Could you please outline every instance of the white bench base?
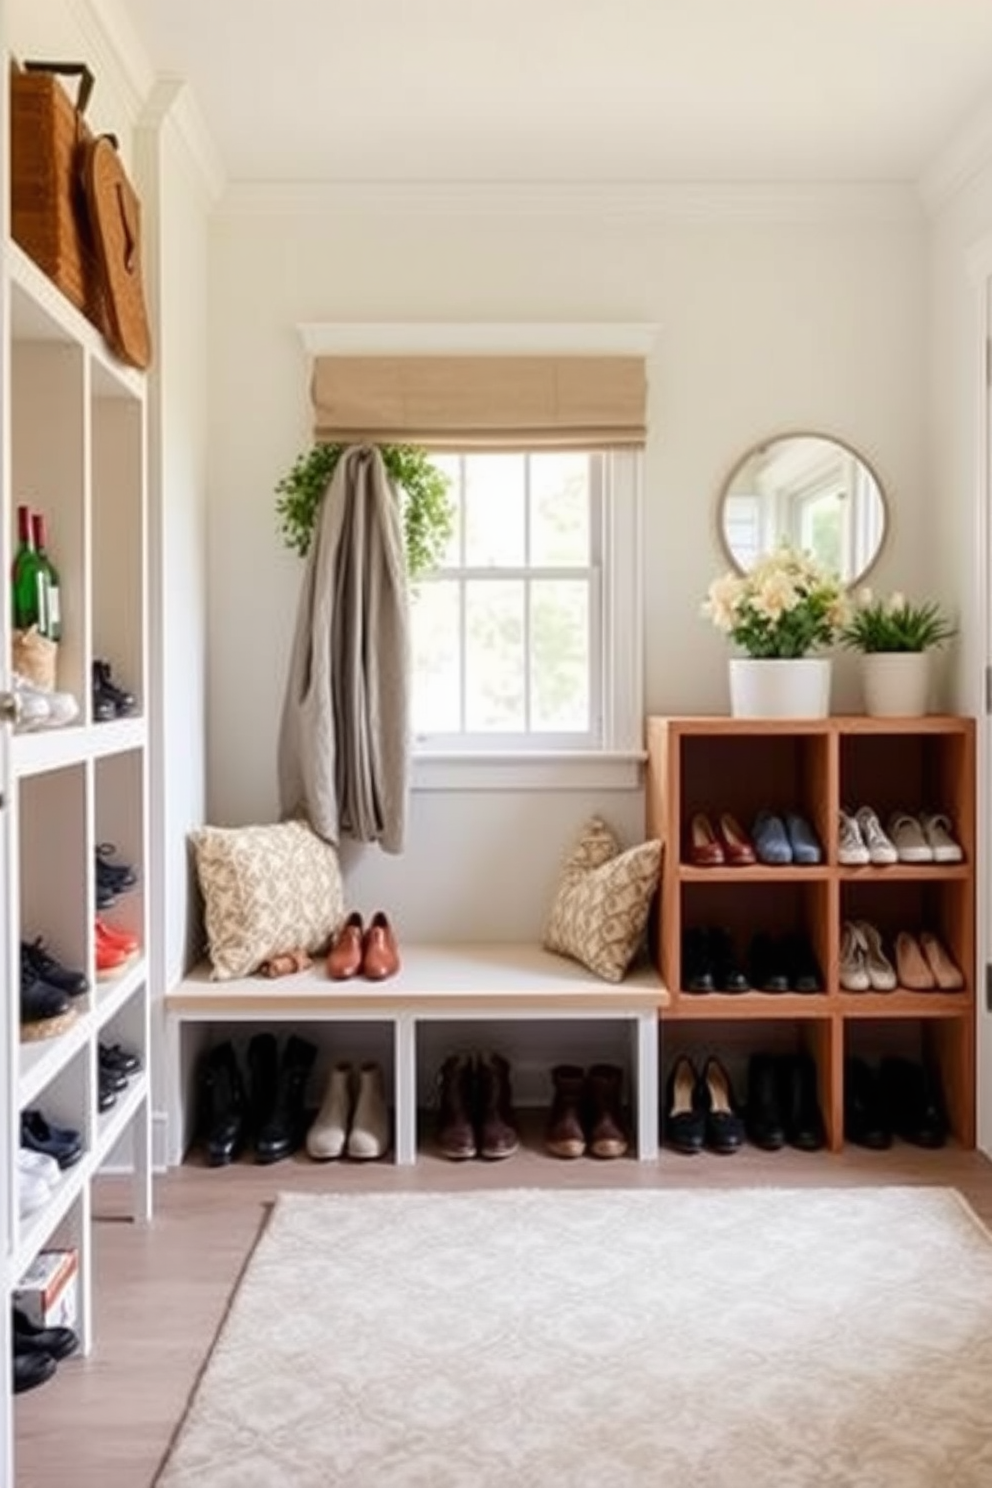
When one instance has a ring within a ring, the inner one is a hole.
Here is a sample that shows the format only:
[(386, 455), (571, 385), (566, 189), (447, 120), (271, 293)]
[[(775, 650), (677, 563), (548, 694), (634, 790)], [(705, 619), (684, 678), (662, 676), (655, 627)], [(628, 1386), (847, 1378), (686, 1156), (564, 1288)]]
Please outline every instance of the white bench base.
[(659, 1009), (668, 1003), (668, 994), (655, 971), (643, 968), (616, 985), (606, 983), (576, 964), (529, 944), (419, 944), (400, 947), (404, 963), (396, 976), (383, 983), (329, 981), (321, 963), (297, 975), (271, 980), (257, 976), (225, 982), (211, 981), (207, 964), (198, 967), (165, 997), (168, 1045), (170, 1161), (181, 1162), (188, 1134), (182, 1035), (187, 1024), (294, 1023), (384, 1023), (392, 1027), (394, 1080), (395, 1158), (399, 1165), (413, 1164), (417, 1153), (417, 1031), (420, 1024), (485, 1020), (517, 1023), (540, 1020), (623, 1022), (631, 1034), (630, 1077), (638, 1159), (653, 1160), (658, 1152), (659, 1069)]

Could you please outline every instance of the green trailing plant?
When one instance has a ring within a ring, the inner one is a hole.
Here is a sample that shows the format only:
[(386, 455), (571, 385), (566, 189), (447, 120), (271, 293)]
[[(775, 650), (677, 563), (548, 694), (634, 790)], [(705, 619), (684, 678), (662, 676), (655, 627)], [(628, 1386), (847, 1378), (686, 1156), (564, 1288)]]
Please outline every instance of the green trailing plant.
[[(424, 448), (408, 445), (383, 445), (378, 447), (389, 477), (399, 493), (408, 573), (413, 581), (437, 567), (453, 531), (454, 511), (449, 494), (449, 478), (434, 464)], [(304, 558), (309, 550), (320, 505), (346, 444), (318, 443), (297, 458), (289, 472), (278, 482), (276, 510), (285, 544)]]
[(885, 599), (875, 597), (868, 588), (860, 592), (856, 606), (840, 634), (840, 641), (845, 647), (865, 653), (919, 653), (938, 647), (956, 634), (956, 628), (937, 602), (930, 600), (914, 603), (898, 592)]

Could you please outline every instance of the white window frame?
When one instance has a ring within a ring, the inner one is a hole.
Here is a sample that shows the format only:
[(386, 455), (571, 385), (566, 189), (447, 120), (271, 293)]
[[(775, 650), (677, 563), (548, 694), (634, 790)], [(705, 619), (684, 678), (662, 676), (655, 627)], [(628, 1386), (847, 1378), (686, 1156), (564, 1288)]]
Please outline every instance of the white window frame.
[(599, 741), (580, 748), (550, 738), (546, 745), (495, 735), (486, 742), (476, 734), (451, 742), (434, 740), (413, 746), (413, 787), (424, 790), (477, 789), (631, 788), (639, 784), (639, 767), (643, 759), (643, 709), (642, 452), (622, 449), (603, 452), (601, 495), (591, 514), (598, 520), (599, 580), (590, 599), (601, 623), (591, 625), (594, 642), (599, 636), (599, 647), (591, 662), (594, 680), (598, 670), (600, 715), (592, 729)]
[[(509, 751), (495, 746), (490, 750), (414, 752), (410, 778), (414, 790), (627, 790), (640, 787), (646, 754), (643, 745), (643, 451), (635, 449), (610, 450), (607, 465), (608, 498), (603, 501), (605, 551), (601, 585), (604, 684), (601, 746), (590, 750)], [(655, 351), (660, 327), (648, 322), (449, 322), (303, 322), (297, 328), (307, 355), (494, 354), (627, 354), (648, 357)]]

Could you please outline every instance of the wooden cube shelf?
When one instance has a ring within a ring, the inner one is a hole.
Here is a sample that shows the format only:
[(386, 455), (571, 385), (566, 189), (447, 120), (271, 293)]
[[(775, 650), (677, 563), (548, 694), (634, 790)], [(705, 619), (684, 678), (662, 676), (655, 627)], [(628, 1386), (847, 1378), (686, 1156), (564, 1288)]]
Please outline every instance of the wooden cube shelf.
[[(665, 843), (654, 953), (670, 1001), (659, 1015), (678, 1045), (677, 1027), (703, 1028), (711, 1046), (723, 1030), (736, 1046), (775, 1035), (815, 1054), (829, 1146), (834, 1151), (844, 1145), (844, 1056), (867, 1039), (881, 1053), (910, 1044), (939, 1070), (953, 1138), (967, 1148), (975, 1144), (976, 903), (975, 898), (976, 823), (975, 724), (971, 718), (942, 715), (911, 719), (878, 719), (856, 716), (809, 720), (740, 720), (723, 717), (650, 717), (647, 722), (647, 830)], [(749, 939), (758, 931), (807, 934), (823, 973), (821, 993), (696, 993), (686, 988), (682, 962), (684, 932), (691, 927), (716, 925), (728, 931), (738, 958), (744, 962)], [(872, 920), (889, 942), (898, 930), (934, 929), (964, 974), (962, 990), (852, 993), (839, 984), (842, 925), (851, 917)], [(884, 825), (893, 811), (946, 811), (964, 853), (963, 863), (850, 867), (837, 863), (839, 811), (873, 806)], [(703, 811), (713, 822), (729, 811), (748, 833), (760, 809), (801, 812), (820, 839), (824, 855), (818, 865), (700, 867), (689, 860), (692, 815)]]

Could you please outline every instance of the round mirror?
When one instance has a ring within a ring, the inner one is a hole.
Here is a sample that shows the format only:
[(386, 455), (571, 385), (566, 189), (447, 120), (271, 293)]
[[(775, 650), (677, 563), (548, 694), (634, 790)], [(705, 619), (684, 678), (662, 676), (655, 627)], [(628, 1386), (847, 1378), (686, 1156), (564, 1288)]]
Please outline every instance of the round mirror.
[(733, 568), (746, 573), (758, 558), (785, 542), (809, 552), (848, 587), (861, 583), (879, 556), (886, 531), (886, 507), (881, 485), (865, 458), (837, 438), (816, 434), (796, 433), (773, 437), (750, 449), (736, 465), (723, 485), (719, 507), (720, 536)]

